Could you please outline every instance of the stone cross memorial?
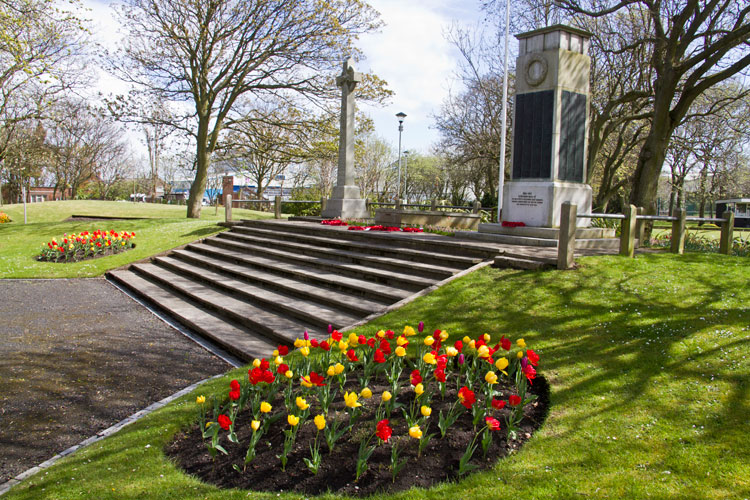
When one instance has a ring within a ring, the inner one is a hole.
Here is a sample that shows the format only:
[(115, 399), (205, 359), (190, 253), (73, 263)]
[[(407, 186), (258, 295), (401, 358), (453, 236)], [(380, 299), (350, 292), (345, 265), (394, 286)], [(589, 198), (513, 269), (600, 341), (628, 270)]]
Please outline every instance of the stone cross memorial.
[(369, 213), (366, 206), (366, 201), (360, 198), (359, 188), (354, 182), (354, 129), (355, 111), (354, 90), (358, 82), (362, 81), (362, 75), (354, 70), (351, 57), (344, 61), (342, 74), (337, 77), (336, 83), (342, 90), (339, 142), (339, 153), (337, 182), (331, 198), (327, 202), (321, 216), (327, 218), (369, 218)]
[[(592, 189), (586, 182), (586, 157), (588, 125), (590, 58), (588, 54), (590, 33), (569, 26), (557, 25), (517, 35), (519, 46), (517, 69), (511, 180), (505, 184), (503, 194), (503, 221), (524, 222), (526, 226), (547, 227), (560, 227), (560, 206), (566, 201), (578, 206), (578, 213), (591, 213)], [(577, 219), (578, 227), (589, 225), (589, 219)]]

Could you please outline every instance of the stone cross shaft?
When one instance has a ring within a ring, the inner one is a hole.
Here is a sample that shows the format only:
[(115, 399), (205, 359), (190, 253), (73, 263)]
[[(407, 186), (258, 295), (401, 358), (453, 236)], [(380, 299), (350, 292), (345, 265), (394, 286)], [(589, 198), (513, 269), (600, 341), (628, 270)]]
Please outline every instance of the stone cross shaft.
[[(337, 189), (343, 191), (345, 186), (354, 186), (354, 135), (355, 111), (354, 90), (356, 86), (362, 79), (362, 74), (355, 71), (352, 65), (353, 61), (350, 57), (344, 60), (342, 74), (336, 78), (337, 86), (342, 88), (340, 123), (339, 155), (337, 181)], [(343, 193), (337, 193), (333, 197), (350, 198)]]

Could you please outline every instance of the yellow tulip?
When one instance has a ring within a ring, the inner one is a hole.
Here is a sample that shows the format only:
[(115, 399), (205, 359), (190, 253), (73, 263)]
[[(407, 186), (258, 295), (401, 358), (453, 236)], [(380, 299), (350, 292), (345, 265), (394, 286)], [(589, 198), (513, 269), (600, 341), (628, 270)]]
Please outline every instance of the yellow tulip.
[(449, 333), (446, 331), (444, 330), (440, 332), (439, 336), (440, 340), (444, 342), (445, 341), (449, 338)]
[(524, 354), (524, 352), (523, 351), (519, 351), (517, 354), (517, 358), (519, 359), (523, 358)]
[(421, 405), (420, 411), (423, 416), (428, 417), (431, 415), (432, 410), (430, 407), (423, 405), (422, 407)]
[(487, 343), (489, 343), (491, 340), (491, 336), (489, 334), (485, 333), (483, 336), (484, 341)]
[(418, 383), (415, 387), (414, 390), (417, 395), (420, 395), (424, 393), (424, 387), (422, 383)]
[(214, 422), (209, 422), (211, 421), (207, 422), (206, 421), (205, 428), (209, 428), (213, 423)]
[(334, 366), (335, 370), (335, 374), (338, 375), (339, 375), (344, 372), (345, 368), (341, 363), (338, 363)]
[(422, 432), (419, 426), (414, 426), (409, 429), (409, 435), (413, 438), (417, 439), (421, 439), (422, 437)]
[(341, 352), (345, 352), (348, 348), (349, 346), (348, 342), (340, 341), (338, 344), (338, 346)]
[(284, 374), (287, 379), (292, 379), (294, 375), (293, 371), (291, 370), (287, 370)]
[(321, 414), (322, 415), (317, 415), (314, 419), (314, 423), (317, 429), (319, 430), (323, 430), (326, 426), (326, 421), (325, 417)]
[(305, 347), (300, 348), (300, 353), (305, 357), (306, 357), (310, 354), (310, 350), (309, 347), (305, 346)]
[(488, 358), (490, 354), (489, 349), (486, 345), (481, 345), (483, 346), (480, 346), (477, 352), (478, 357), (483, 358)]
[(204, 404), (206, 400), (205, 396), (201, 395), (196, 398), (196, 404), (200, 405)]
[(381, 339), (385, 337), (385, 332), (384, 330), (380, 330), (376, 333), (377, 337), (381, 338)]
[(446, 348), (446, 354), (450, 357), (454, 357), (458, 355), (458, 350), (455, 348), (451, 346), (450, 346)]
[(486, 373), (485, 377), (485, 381), (490, 385), (495, 384), (498, 382), (498, 378), (496, 373), (491, 370)]
[(434, 344), (435, 340), (432, 336), (426, 336), (423, 341), (424, 345), (428, 346), (432, 346)]
[(352, 345), (357, 345), (358, 343), (358, 335), (355, 333), (350, 333), (348, 337), (348, 343)]
[(475, 340), (470, 340), (469, 344), (468, 344), (472, 349), (476, 349), (476, 344)]
[(415, 335), (415, 331), (413, 328), (413, 327), (406, 325), (408, 326), (405, 326), (403, 331), (403, 335), (408, 336), (406, 337)]
[(305, 410), (309, 408), (309, 405), (303, 397), (298, 396), (295, 401), (296, 405), (299, 409), (304, 411)]
[(259, 368), (261, 364), (261, 360), (259, 359), (254, 359), (252, 364), (254, 368)]
[(260, 405), (260, 411), (264, 413), (268, 413), (272, 410), (272, 406), (269, 403), (264, 401)]
[(466, 336), (462, 339), (462, 340), (465, 345), (468, 345), (471, 341), (470, 337)]
[(428, 364), (436, 364), (436, 358), (430, 351), (423, 356), (423, 361)]
[(254, 430), (252, 431), (257, 431), (260, 427), (261, 423), (259, 420), (253, 420), (251, 423), (251, 428)]
[(273, 351), (272, 356), (274, 357), (279, 356), (279, 352), (277, 348), (276, 350)]
[(297, 338), (294, 342), (294, 346), (297, 348), (300, 348), (306, 346), (306, 344), (305, 340), (301, 338)]
[(295, 416), (296, 415), (289, 414), (287, 420), (290, 426), (294, 427), (294, 426), (298, 425), (299, 421), (299, 417)]
[(332, 364), (331, 366), (329, 366), (326, 373), (327, 373), (327, 375), (331, 377), (335, 375), (335, 368)]
[(519, 338), (516, 342), (519, 348), (524, 349), (526, 348), (526, 344), (524, 339), (523, 338)]
[(406, 337), (402, 335), (397, 338), (397, 344), (398, 346), (402, 346), (408, 343), (408, 341)]
[(406, 355), (406, 351), (402, 346), (398, 346), (395, 350), (395, 354), (399, 357), (403, 357)]
[(498, 359), (495, 363), (496, 368), (501, 371), (508, 367), (509, 363), (508, 359), (504, 357)]
[(282, 357), (277, 355), (274, 359), (274, 364), (278, 366), (279, 365), (281, 365), (284, 361)]
[(345, 402), (346, 406), (350, 408), (354, 408), (362, 406), (357, 400), (358, 398), (357, 394), (354, 392), (346, 392), (344, 395)]
[(382, 393), (382, 399), (384, 402), (388, 402), (392, 397), (392, 394), (388, 391), (387, 390)]
[(363, 398), (368, 399), (372, 397), (372, 391), (367, 387), (363, 389), (360, 394)]

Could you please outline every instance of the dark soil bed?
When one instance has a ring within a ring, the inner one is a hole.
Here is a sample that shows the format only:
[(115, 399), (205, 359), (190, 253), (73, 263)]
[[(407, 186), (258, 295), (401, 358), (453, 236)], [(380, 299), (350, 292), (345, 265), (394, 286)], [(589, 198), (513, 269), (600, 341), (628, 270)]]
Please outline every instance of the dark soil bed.
[[(439, 393), (434, 396), (431, 405), (433, 413), (428, 420), (428, 428), (422, 427), (424, 435), (436, 434), (418, 457), (418, 440), (409, 437), (407, 424), (397, 411), (390, 420), (394, 435), (388, 443), (378, 445), (368, 462), (368, 468), (357, 482), (355, 476), (359, 443), (362, 438), (375, 432), (375, 412), (382, 392), (387, 386), (372, 384), (371, 388), (374, 395), (371, 400), (361, 400), (365, 405), (352, 434), (347, 434), (336, 443), (333, 453), (329, 454), (322, 432), (319, 438), (323, 457), (317, 477), (308, 470), (303, 460), (310, 457), (310, 447), (317, 432), (311, 417), (319, 413), (319, 407), (310, 401), (312, 408), (311, 416), (301, 427), (284, 472), (277, 454), (281, 453), (284, 437), (283, 430), (287, 428), (286, 418), (279, 419), (262, 438), (256, 449), (257, 457), (243, 470), (245, 455), (252, 431), (250, 427), (252, 416), (247, 410), (237, 416), (235, 426), (240, 445), (229, 443), (224, 432), (220, 442), (230, 455), (219, 454), (212, 459), (197, 426), (178, 434), (165, 451), (182, 469), (206, 482), (225, 488), (237, 488), (276, 492), (292, 491), (313, 495), (330, 492), (359, 496), (365, 496), (378, 492), (394, 492), (415, 487), (428, 488), (442, 481), (457, 479), (459, 460), (476, 434), (472, 422), (471, 412), (466, 410), (441, 440), (437, 417), (441, 409), (445, 413), (458, 397), (456, 387), (446, 391), (445, 399), (441, 400)], [(481, 436), (477, 441), (478, 446), (471, 463), (480, 470), (492, 467), (497, 461), (521, 447), (542, 424), (548, 412), (549, 388), (544, 377), (537, 377), (530, 391), (539, 398), (526, 406), (517, 439), (509, 441), (504, 418), (510, 409), (493, 410), (492, 415), (501, 421), (501, 430), (493, 433), (493, 440), (486, 457), (482, 457)], [(407, 459), (406, 465), (393, 482), (390, 467), (391, 448), (394, 442), (398, 443), (401, 459)], [(349, 419), (340, 393), (329, 409), (329, 425), (332, 418)], [(403, 389), (397, 401), (408, 405), (414, 396), (412, 391)], [(285, 407), (280, 394), (272, 404), (275, 410)], [(501, 387), (504, 399), (512, 393), (509, 386)], [(346, 383), (350, 390), (358, 390), (356, 383)], [(477, 404), (484, 404), (477, 390)]]

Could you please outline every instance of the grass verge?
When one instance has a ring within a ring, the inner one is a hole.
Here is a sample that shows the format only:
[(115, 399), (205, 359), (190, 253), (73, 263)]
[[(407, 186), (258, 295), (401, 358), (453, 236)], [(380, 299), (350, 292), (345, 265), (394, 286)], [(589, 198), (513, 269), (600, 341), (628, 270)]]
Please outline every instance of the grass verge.
[[(425, 321), (427, 329), (447, 329), (453, 339), (484, 333), (524, 338), (542, 357), (540, 372), (551, 382), (551, 412), (544, 426), (519, 453), (500, 461), (492, 471), (474, 474), (459, 483), (445, 483), (429, 490), (415, 489), (393, 495), (368, 497), (373, 499), (504, 498), (661, 498), (698, 499), (743, 498), (750, 496), (750, 333), (750, 266), (746, 259), (716, 255), (647, 254), (633, 260), (614, 257), (582, 258), (579, 271), (524, 272), (486, 268), (460, 279), (359, 329), (363, 333)], [(178, 471), (160, 451), (178, 429), (195, 419), (194, 397), (200, 393), (224, 392), (231, 377), (241, 377), (245, 370), (237, 370), (110, 437), (81, 451), (22, 483), (9, 493), (7, 499), (78, 498), (240, 499), (303, 498), (291, 493), (270, 494), (216, 489)]]
[[(223, 209), (216, 212), (214, 207), (203, 207), (200, 219), (186, 219), (186, 206), (96, 201), (64, 201), (27, 204), (27, 224), (23, 225), (23, 205), (5, 205), (2, 210), (12, 217), (13, 223), (0, 225), (0, 278), (75, 278), (100, 276), (107, 271), (225, 230), (216, 224), (224, 220)], [(40, 262), (36, 260), (40, 248), (54, 237), (59, 240), (65, 232), (69, 234), (96, 229), (136, 232), (136, 248), (116, 255), (73, 263)], [(232, 215), (236, 219), (250, 219), (271, 218), (272, 214), (235, 208)], [(145, 217), (138, 220), (105, 220), (67, 221), (71, 215), (122, 217)]]

